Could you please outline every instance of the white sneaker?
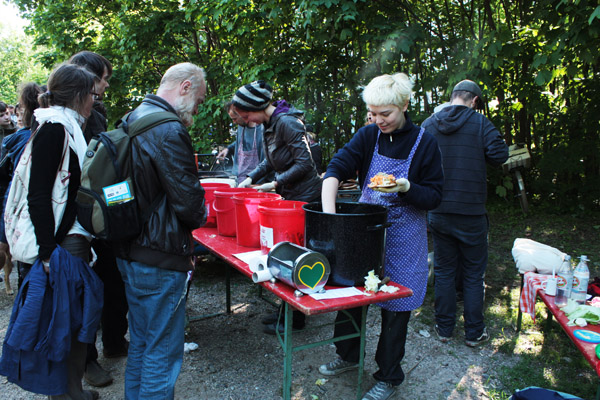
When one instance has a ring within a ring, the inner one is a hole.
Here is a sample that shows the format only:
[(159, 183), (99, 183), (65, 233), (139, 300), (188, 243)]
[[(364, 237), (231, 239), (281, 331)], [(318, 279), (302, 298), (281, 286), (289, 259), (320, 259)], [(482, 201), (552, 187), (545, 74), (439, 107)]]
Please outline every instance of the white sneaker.
[(465, 344), (470, 347), (476, 347), (484, 343), (490, 339), (489, 335), (486, 328), (485, 327), (481, 335), (477, 339), (473, 340), (465, 340)]
[(390, 398), (394, 394), (397, 387), (385, 382), (379, 381), (363, 396), (362, 400), (386, 400)]

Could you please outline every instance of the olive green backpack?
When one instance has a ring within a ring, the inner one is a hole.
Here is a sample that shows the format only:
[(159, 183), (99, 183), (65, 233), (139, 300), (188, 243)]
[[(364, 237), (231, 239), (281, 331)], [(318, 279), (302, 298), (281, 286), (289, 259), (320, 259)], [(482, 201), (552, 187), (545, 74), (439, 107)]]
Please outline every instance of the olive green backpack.
[(151, 213), (156, 207), (160, 197), (156, 198), (151, 205), (143, 213), (139, 210), (134, 191), (133, 174), (131, 163), (131, 139), (136, 136), (154, 127), (164, 123), (173, 121), (182, 122), (174, 113), (164, 111), (145, 115), (130, 124), (126, 123), (130, 113), (125, 115), (114, 130), (103, 132), (93, 137), (87, 148), (81, 172), (81, 184), (76, 197), (78, 221), (86, 230), (100, 239), (111, 241), (126, 241), (136, 238), (140, 233), (143, 225)]

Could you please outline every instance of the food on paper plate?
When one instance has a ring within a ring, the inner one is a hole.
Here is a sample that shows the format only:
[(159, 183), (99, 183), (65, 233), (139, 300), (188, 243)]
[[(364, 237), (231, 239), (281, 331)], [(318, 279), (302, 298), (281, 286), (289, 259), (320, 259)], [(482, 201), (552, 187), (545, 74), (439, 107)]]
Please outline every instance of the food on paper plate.
[(396, 179), (393, 175), (380, 172), (371, 178), (370, 181), (371, 182), (368, 186), (371, 188), (380, 187), (378, 188), (392, 187), (396, 185)]

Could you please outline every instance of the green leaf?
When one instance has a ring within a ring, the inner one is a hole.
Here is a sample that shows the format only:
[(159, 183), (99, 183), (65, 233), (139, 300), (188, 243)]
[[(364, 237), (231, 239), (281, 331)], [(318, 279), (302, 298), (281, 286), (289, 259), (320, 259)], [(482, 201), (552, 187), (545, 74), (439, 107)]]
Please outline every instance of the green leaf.
[(498, 185), (500, 186), (496, 186), (496, 190), (495, 191), (498, 196), (502, 198), (506, 198), (507, 194), (507, 190), (505, 187)]
[(343, 29), (340, 34), (340, 40), (343, 41), (347, 40), (347, 39), (352, 37), (352, 32), (351, 30), (346, 28), (347, 29)]
[(588, 20), (588, 25), (591, 25), (594, 19), (599, 18), (600, 18), (600, 6), (597, 6), (595, 10), (593, 11)]
[(535, 83), (539, 86), (544, 86), (550, 81), (552, 77), (552, 73), (549, 71), (543, 70), (538, 72), (536, 77), (535, 79)]
[(546, 63), (548, 59), (548, 56), (544, 54), (536, 54), (534, 57), (533, 64), (532, 62), (532, 67), (536, 69), (541, 65)]

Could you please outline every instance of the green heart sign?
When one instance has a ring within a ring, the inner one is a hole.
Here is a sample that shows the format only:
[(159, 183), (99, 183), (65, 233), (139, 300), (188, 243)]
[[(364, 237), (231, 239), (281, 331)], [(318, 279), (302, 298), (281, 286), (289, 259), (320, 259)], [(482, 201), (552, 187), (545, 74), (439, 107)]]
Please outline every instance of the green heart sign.
[(313, 289), (319, 284), (325, 273), (325, 267), (322, 262), (318, 261), (311, 266), (307, 265), (303, 265), (298, 271), (298, 278), (302, 284), (312, 289)]

